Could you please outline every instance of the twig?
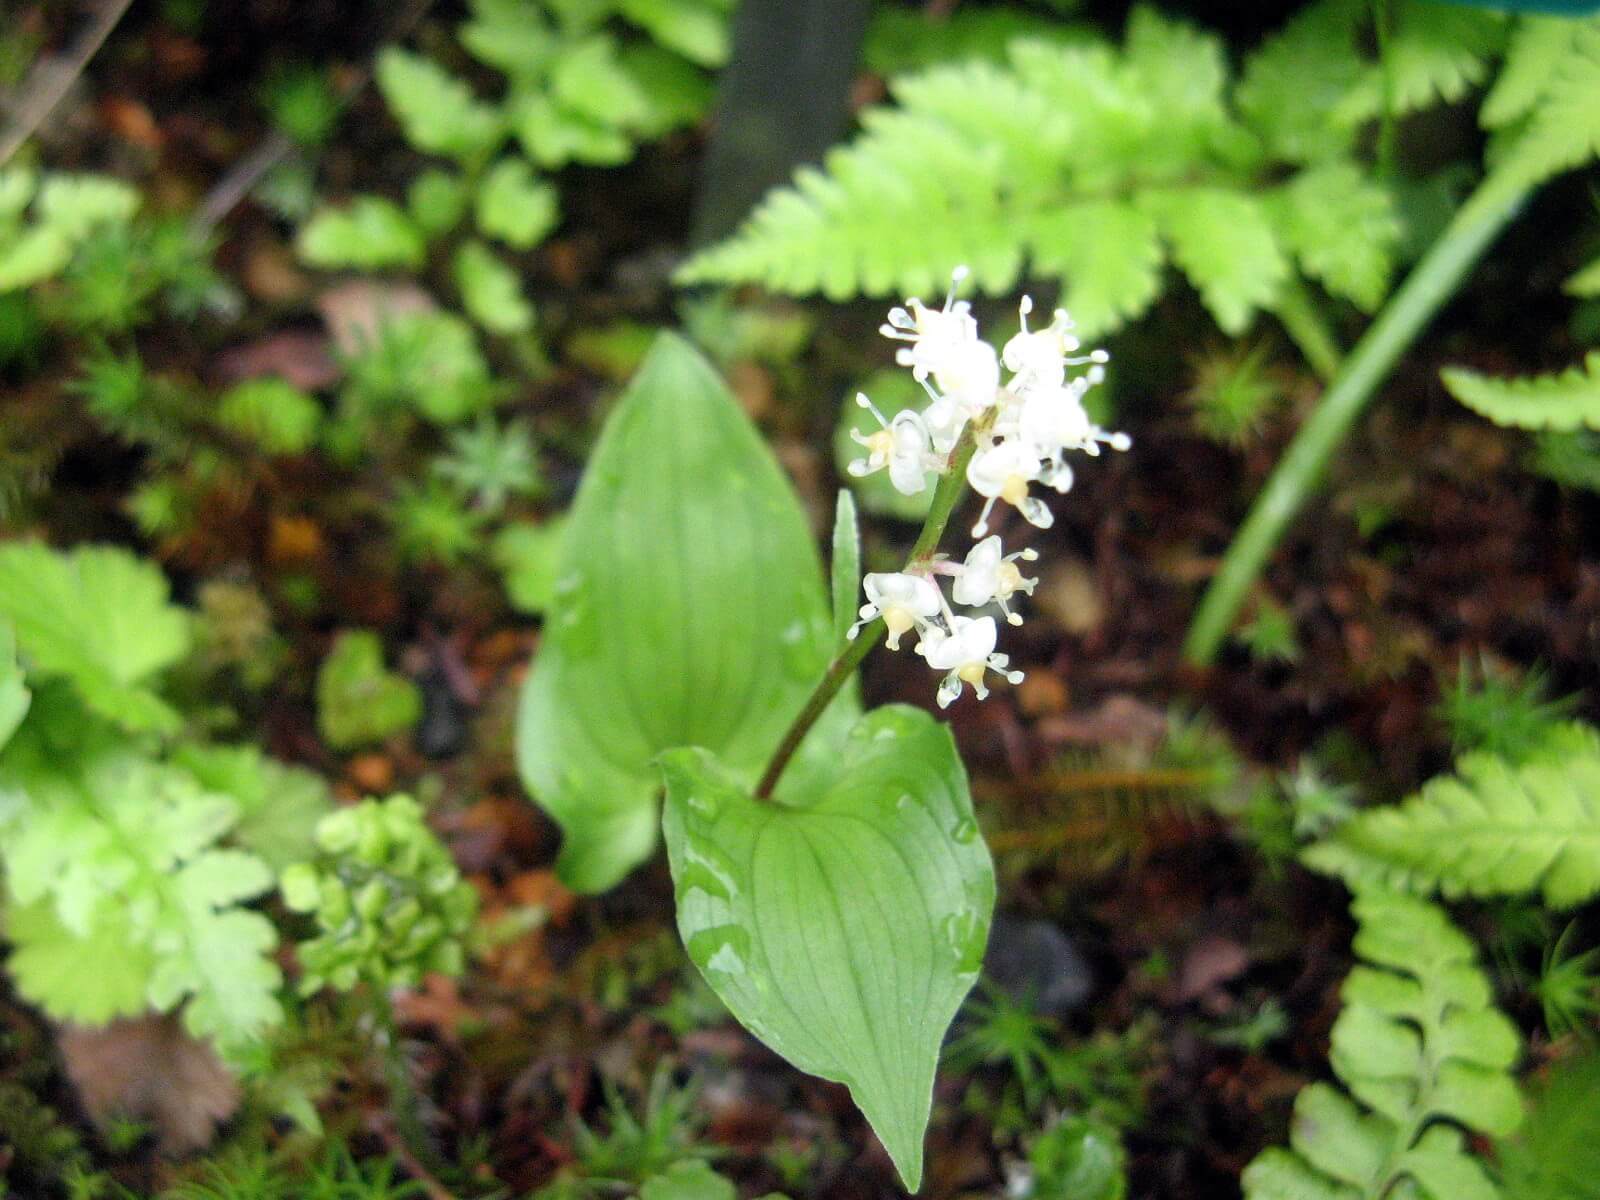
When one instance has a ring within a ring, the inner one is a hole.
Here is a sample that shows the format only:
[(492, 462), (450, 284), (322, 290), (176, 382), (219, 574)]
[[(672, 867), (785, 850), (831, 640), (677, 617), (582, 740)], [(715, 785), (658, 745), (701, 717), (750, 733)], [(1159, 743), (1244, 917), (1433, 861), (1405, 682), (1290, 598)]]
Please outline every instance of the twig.
[(131, 5), (132, 0), (103, 0), (100, 10), (89, 27), (84, 30), (63, 61), (52, 58), (41, 59), (34, 67), (13, 117), (0, 139), (0, 166), (4, 165), (33, 134), (55, 108), (84, 70)]

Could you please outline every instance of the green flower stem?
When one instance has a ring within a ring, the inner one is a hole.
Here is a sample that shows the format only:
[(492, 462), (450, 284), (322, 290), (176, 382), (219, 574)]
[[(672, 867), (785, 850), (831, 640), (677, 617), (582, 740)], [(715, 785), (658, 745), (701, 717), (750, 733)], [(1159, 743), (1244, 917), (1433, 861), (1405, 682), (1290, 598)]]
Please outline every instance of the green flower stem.
[[(837, 654), (808, 700), (785, 733), (753, 793), (758, 800), (769, 801), (781, 775), (805, 737), (886, 630), (881, 622), (872, 622)], [(904, 568), (907, 572), (932, 560), (955, 508), (966, 491), (966, 470), (976, 449), (978, 437), (987, 429), (988, 418), (977, 422), (970, 422), (935, 490), (929, 512)]]
[(1350, 353), (1314, 412), (1290, 443), (1231, 544), (1194, 617), (1183, 647), (1185, 659), (1203, 666), (1213, 659), (1265, 563), (1287, 526), (1319, 484), (1327, 463), (1388, 373), (1522, 205), (1529, 192), (1503, 169), (1491, 173), (1469, 198)]

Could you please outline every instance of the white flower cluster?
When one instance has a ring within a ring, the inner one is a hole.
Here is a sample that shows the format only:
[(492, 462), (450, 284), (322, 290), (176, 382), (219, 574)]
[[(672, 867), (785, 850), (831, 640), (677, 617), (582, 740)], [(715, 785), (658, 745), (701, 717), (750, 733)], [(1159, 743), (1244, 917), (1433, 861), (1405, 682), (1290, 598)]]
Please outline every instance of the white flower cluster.
[(987, 696), (986, 671), (995, 671), (1017, 684), (1023, 672), (1008, 669), (1008, 656), (995, 652), (998, 633), (995, 617), (955, 615), (937, 579), (951, 577), (954, 603), (974, 610), (996, 605), (1010, 625), (1023, 622), (1009, 604), (1017, 591), (1031, 594), (1037, 580), (1023, 577), (1016, 563), (1038, 559), (1032, 548), (1005, 554), (999, 537), (987, 532), (996, 501), (1005, 500), (1036, 528), (1049, 529), (1055, 518), (1045, 502), (1029, 492), (1033, 482), (1065, 494), (1074, 478), (1065, 456), (1071, 450), (1097, 455), (1102, 446), (1125, 451), (1132, 444), (1125, 433), (1109, 433), (1092, 422), (1083, 403), (1088, 391), (1104, 380), (1105, 351), (1081, 355), (1068, 313), (1058, 309), (1047, 327), (1029, 330), (1030, 298), (1020, 304), (1021, 330), (998, 352), (980, 337), (968, 302), (955, 300), (955, 290), (967, 273), (958, 267), (942, 309), (931, 309), (915, 298), (892, 310), (881, 333), (905, 344), (896, 355), (928, 393), (929, 403), (920, 411), (904, 410), (888, 421), (863, 393), (856, 402), (875, 416), (881, 428), (871, 435), (851, 434), (868, 453), (848, 466), (858, 478), (886, 469), (894, 487), (905, 495), (919, 494), (930, 486), (929, 476), (948, 473), (957, 446), (970, 423), (977, 432), (977, 445), (966, 470), (967, 481), (986, 502), (971, 535), (979, 540), (960, 564), (942, 555), (908, 573), (869, 573), (863, 581), (867, 599), (849, 636), (874, 619), (885, 621), (889, 649), (898, 649), (902, 636), (915, 628), (919, 638), (915, 648), (935, 670), (946, 672), (936, 698), (946, 708), (969, 683), (981, 699)]

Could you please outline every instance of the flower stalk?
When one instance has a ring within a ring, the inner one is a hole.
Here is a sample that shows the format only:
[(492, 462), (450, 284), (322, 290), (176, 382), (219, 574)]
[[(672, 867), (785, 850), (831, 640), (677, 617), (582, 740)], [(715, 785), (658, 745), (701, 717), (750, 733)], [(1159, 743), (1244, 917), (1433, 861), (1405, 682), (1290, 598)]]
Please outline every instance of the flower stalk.
[[(986, 610), (995, 606), (1008, 627), (1022, 624), (1024, 617), (1010, 606), (1017, 592), (1031, 594), (1038, 580), (1024, 577), (1018, 564), (1039, 558), (1030, 546), (1007, 554), (999, 536), (988, 533), (991, 515), (1001, 500), (1037, 530), (1050, 529), (1055, 517), (1045, 501), (1031, 492), (1034, 483), (1064, 495), (1075, 478), (1067, 454), (1129, 449), (1128, 435), (1105, 430), (1092, 420), (1083, 400), (1105, 378), (1105, 351), (1082, 353), (1069, 314), (1057, 308), (1046, 325), (1029, 327), (1032, 299), (1023, 296), (1018, 308), (1020, 330), (999, 349), (982, 339), (969, 303), (955, 298), (967, 268), (957, 267), (942, 308), (933, 309), (914, 298), (891, 310), (879, 333), (900, 344), (895, 361), (908, 368), (929, 397), (927, 406), (886, 417), (864, 393), (855, 401), (877, 419), (879, 433), (851, 435), (868, 453), (848, 465), (850, 475), (860, 478), (886, 470), (893, 488), (906, 495), (920, 495), (936, 479), (927, 517), (901, 572), (867, 574), (861, 581), (867, 599), (818, 685), (786, 731), (754, 790), (756, 798), (767, 802), (803, 741), (868, 653), (885, 636), (892, 652), (915, 630), (915, 652), (942, 676), (935, 696), (940, 709), (953, 704), (969, 686), (980, 700), (987, 697), (989, 674), (1018, 685), (1025, 677), (997, 647), (1000, 625)], [(956, 506), (969, 487), (986, 501), (971, 534), (978, 541), (962, 559), (937, 552)], [(970, 615), (958, 615), (940, 583), (951, 580), (953, 600)]]
[[(865, 658), (884, 636), (887, 626), (875, 621), (839, 650), (809, 698), (786, 731), (753, 793), (758, 800), (769, 801), (783, 772), (808, 733)], [(978, 446), (978, 438), (988, 431), (986, 422), (971, 422), (951, 455), (949, 468), (939, 479), (928, 514), (902, 570), (911, 574), (931, 564), (955, 509), (967, 490), (967, 468)]]

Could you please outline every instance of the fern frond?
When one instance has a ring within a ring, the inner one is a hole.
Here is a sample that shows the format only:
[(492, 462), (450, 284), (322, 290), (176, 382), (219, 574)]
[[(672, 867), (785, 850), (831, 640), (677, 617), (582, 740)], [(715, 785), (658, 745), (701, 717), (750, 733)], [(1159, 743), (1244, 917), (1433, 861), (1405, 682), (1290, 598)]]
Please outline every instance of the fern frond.
[(1348, 126), (1331, 124), (1326, 117), (1361, 79), (1365, 68), (1354, 42), (1367, 6), (1360, 0), (1317, 0), (1292, 19), (1282, 30), (1268, 38), (1248, 61), (1234, 98), (1242, 114), (1277, 156), (1293, 162), (1314, 162), (1347, 154), (1354, 141), (1354, 132)]
[(1492, 62), (1504, 47), (1508, 26), (1505, 15), (1487, 10), (1413, 1), (1398, 8), (1396, 24), (1388, 39), (1386, 61), (1367, 65), (1358, 83), (1333, 111), (1334, 120), (1353, 125), (1381, 116), (1387, 106), (1391, 115), (1404, 115), (1436, 104), (1457, 102), (1487, 77)]
[(1462, 368), (1444, 368), (1440, 377), (1453, 396), (1467, 407), (1499, 425), (1523, 429), (1566, 432), (1581, 428), (1600, 429), (1600, 350), (1587, 355), (1584, 365), (1550, 375), (1499, 379)]
[(1391, 192), (1349, 160), (1335, 160), (1303, 171), (1280, 190), (1270, 201), (1279, 232), (1305, 274), (1321, 282), (1331, 294), (1346, 298), (1364, 311), (1372, 312), (1386, 295), (1394, 265), (1393, 250), (1401, 233), (1401, 224)]
[(1254, 196), (1230, 189), (1200, 187), (1145, 194), (1143, 207), (1154, 217), (1171, 246), (1175, 260), (1198, 289), (1208, 309), (1225, 332), (1236, 335), (1243, 332), (1257, 308), (1269, 305), (1288, 276), (1289, 265), (1264, 205)]
[(1152, 216), (1133, 205), (1110, 201), (1088, 200), (1039, 214), (1026, 235), (1033, 249), (1032, 263), (1036, 270), (1065, 280), (1062, 302), (1083, 330), (1113, 329), (1142, 315), (1160, 294), (1165, 255), (1160, 228)]
[(1341, 876), (1352, 885), (1371, 883), (1417, 892), (1438, 890), (1447, 897), (1515, 895), (1539, 890), (1551, 907), (1568, 908), (1600, 893), (1600, 733), (1586, 726), (1569, 725), (1544, 753), (1520, 766), (1487, 754), (1470, 754), (1457, 761), (1455, 774), (1436, 778), (1405, 803), (1364, 811), (1304, 853), (1304, 861), (1314, 869)]
[(1526, 84), (1521, 85), (1523, 94), (1511, 93), (1515, 102), (1507, 101), (1504, 107), (1512, 113), (1524, 107), (1528, 114), (1520, 128), (1512, 128), (1507, 135), (1512, 139), (1499, 168), (1503, 178), (1519, 187), (1531, 187), (1554, 175), (1586, 163), (1600, 153), (1600, 17), (1574, 22), (1565, 52), (1557, 54), (1544, 50), (1545, 85), (1536, 92)]
[(1578, 23), (1568, 18), (1548, 17), (1524, 17), (1510, 37), (1501, 71), (1480, 109), (1480, 122), (1486, 129), (1500, 129), (1527, 116), (1543, 97), (1554, 73), (1574, 48)]
[[(1337, 145), (1332, 156), (1340, 163), (1280, 189), (1285, 172), (1263, 150), (1263, 130), (1246, 128), (1233, 111), (1225, 47), (1215, 36), (1141, 5), (1132, 13), (1121, 48), (1084, 37), (1069, 44), (1043, 39), (1014, 40), (1003, 62), (988, 57), (922, 71), (892, 82), (893, 105), (868, 109), (857, 138), (767, 197), (734, 237), (691, 258), (676, 277), (682, 284), (759, 282), (773, 291), (848, 296), (937, 291), (955, 264), (967, 264), (980, 291), (1009, 291), (1024, 271), (1059, 280), (1082, 337), (1097, 338), (1144, 312), (1160, 293), (1168, 256), (1189, 278), (1221, 328), (1235, 334), (1277, 300), (1296, 260), (1332, 292), (1371, 308), (1382, 298), (1399, 229), (1388, 198)], [(1328, 73), (1340, 98), (1360, 81), (1352, 0), (1326, 0), (1282, 42), (1293, 53), (1311, 42), (1303, 32), (1333, 28), (1346, 48)], [(1289, 57), (1256, 69), (1249, 109), (1264, 119), (1289, 85)], [(1299, 160), (1302, 137), (1264, 135), (1284, 159)], [(1294, 106), (1306, 108), (1304, 86), (1295, 80)]]
[(1509, 1070), (1519, 1054), (1515, 1026), (1492, 1005), (1492, 991), (1471, 943), (1437, 906), (1414, 898), (1378, 891), (1358, 893), (1351, 908), (1359, 923), (1354, 950), (1364, 962), (1352, 971), (1341, 992), (1344, 1007), (1331, 1032), (1331, 1066), (1348, 1093), (1329, 1083), (1312, 1083), (1297, 1096), (1289, 1147), (1269, 1148), (1252, 1162), (1241, 1177), (1246, 1200), (1375, 1200), (1394, 1195), (1418, 1195), (1440, 1200), (1496, 1200), (1498, 1193), (1481, 1162), (1466, 1149), (1465, 1132), (1507, 1135), (1521, 1123), (1521, 1100)]

